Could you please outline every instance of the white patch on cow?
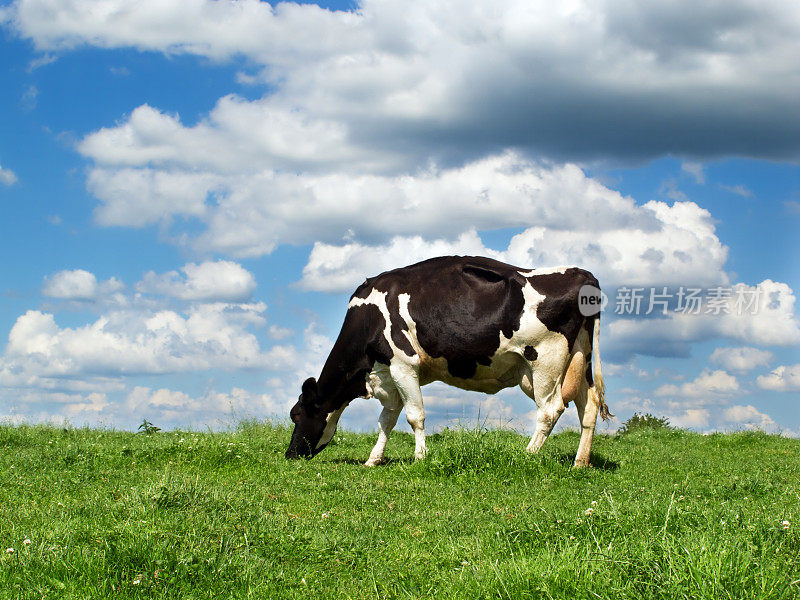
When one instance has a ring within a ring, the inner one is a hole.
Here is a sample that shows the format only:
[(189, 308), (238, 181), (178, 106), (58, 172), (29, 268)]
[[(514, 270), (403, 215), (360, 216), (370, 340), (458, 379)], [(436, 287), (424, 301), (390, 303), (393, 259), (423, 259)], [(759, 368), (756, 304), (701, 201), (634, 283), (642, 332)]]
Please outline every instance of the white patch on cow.
[(537, 318), (537, 308), (546, 297), (540, 293), (527, 281), (522, 290), (524, 301), (519, 327), (510, 338), (506, 338), (501, 330), (500, 335), (500, 343), (496, 355), (510, 351), (523, 352), (526, 345), (530, 345), (536, 348), (539, 341), (551, 333), (544, 324)]
[(366, 385), (369, 397), (377, 398), (385, 407), (387, 405), (398, 408), (402, 406), (388, 366), (382, 363), (376, 361), (373, 366), (371, 371), (366, 375)]
[[(392, 363), (397, 357), (402, 357), (403, 361), (409, 363), (418, 365), (419, 360), (416, 356), (410, 357), (398, 348), (393, 341), (391, 334), (391, 320), (386, 301), (387, 293), (379, 291), (373, 288), (368, 296), (365, 298), (354, 297), (348, 305), (348, 309), (369, 304), (376, 306), (380, 311), (385, 320), (384, 337), (393, 352)], [(416, 348), (415, 339), (409, 338), (413, 348)], [(408, 300), (405, 301), (407, 311)], [(402, 294), (401, 297), (409, 294)]]
[(568, 269), (573, 267), (563, 266), (561, 267), (539, 268), (532, 269), (529, 271), (518, 271), (518, 273), (524, 277), (529, 277), (539, 275), (547, 275), (556, 273), (563, 274)]
[(349, 401), (340, 408), (328, 414), (326, 418), (326, 426), (320, 439), (316, 447), (318, 449), (330, 442), (336, 430), (340, 417), (349, 404)]

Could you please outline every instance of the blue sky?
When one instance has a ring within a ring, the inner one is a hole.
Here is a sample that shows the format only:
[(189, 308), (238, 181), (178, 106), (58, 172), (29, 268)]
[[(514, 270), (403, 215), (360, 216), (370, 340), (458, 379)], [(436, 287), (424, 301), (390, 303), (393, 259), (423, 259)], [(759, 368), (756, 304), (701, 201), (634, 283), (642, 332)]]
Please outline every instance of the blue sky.
[[(306, 376), (316, 375), (340, 327), (349, 293), (365, 276), (437, 254), (487, 254), (525, 267), (577, 264), (593, 270), (612, 300), (604, 316), (601, 343), (614, 427), (637, 410), (668, 416), (674, 423), (704, 431), (758, 428), (800, 436), (800, 338), (797, 228), (800, 224), (800, 11), (790, 2), (654, 3), (642, 6), (507, 1), (490, 3), (378, 2), (306, 5), (201, 0), (140, 3), (24, 0), (1, 3), (3, 92), (0, 96), (0, 235), (4, 258), (0, 283), (0, 419), (16, 422), (62, 421), (134, 428), (145, 418), (164, 427), (225, 427), (242, 418), (285, 415)], [(433, 384), (424, 390), (430, 426), (481, 420), (531, 431), (533, 404), (515, 389), (491, 398)], [(671, 295), (668, 314), (615, 314), (620, 288), (664, 291)], [(674, 309), (679, 289), (725, 289), (732, 299), (716, 314), (684, 315)], [(371, 430), (379, 408), (361, 400), (345, 413), (344, 426)], [(736, 315), (735, 294), (758, 298), (752, 311)], [(577, 423), (571, 411), (562, 418), (561, 427)]]

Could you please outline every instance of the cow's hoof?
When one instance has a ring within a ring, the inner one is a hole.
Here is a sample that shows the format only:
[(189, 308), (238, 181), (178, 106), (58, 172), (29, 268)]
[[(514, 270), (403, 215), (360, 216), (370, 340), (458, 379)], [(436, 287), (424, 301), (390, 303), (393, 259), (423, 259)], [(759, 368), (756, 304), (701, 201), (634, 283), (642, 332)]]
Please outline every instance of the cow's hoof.
[(377, 466), (386, 462), (384, 458), (383, 457), (379, 458), (374, 458), (370, 457), (364, 464), (365, 467), (372, 467)]

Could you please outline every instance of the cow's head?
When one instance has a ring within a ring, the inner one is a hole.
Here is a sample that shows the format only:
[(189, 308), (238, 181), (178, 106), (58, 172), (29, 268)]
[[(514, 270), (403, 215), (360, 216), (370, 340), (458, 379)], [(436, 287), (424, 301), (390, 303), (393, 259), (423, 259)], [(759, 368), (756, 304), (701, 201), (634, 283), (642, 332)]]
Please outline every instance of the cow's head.
[(290, 413), (290, 417), (294, 424), (294, 428), (289, 446), (286, 452), (286, 458), (293, 459), (302, 457), (311, 458), (323, 449), (327, 444), (318, 446), (327, 425), (327, 412), (322, 410), (321, 403), (318, 393), (317, 383), (314, 378), (309, 378), (302, 384), (302, 392)]

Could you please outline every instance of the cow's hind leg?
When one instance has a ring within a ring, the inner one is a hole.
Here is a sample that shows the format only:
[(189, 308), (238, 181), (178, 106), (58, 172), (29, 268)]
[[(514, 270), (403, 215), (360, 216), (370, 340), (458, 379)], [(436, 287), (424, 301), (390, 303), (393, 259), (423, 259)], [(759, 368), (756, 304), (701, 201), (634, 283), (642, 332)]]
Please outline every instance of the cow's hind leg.
[(581, 436), (578, 450), (575, 459), (574, 467), (588, 467), (591, 447), (599, 406), (598, 397), (593, 388), (589, 388), (589, 383), (587, 379), (587, 368), (591, 368), (585, 359), (583, 351), (578, 351), (573, 355), (566, 373), (562, 387), (562, 393), (565, 403), (575, 402), (576, 407), (581, 427)]
[(588, 382), (584, 381), (581, 391), (575, 399), (575, 403), (581, 427), (581, 435), (579, 445), (574, 464), (575, 467), (587, 467), (589, 463), (590, 454), (596, 422), (599, 410), (599, 398), (594, 387), (589, 388)]
[(424, 431), (425, 414), (417, 370), (410, 365), (400, 364), (390, 368), (393, 379), (401, 397), (406, 413), (406, 417), (414, 432), (415, 438), (415, 456), (417, 460), (424, 458), (427, 451)]

